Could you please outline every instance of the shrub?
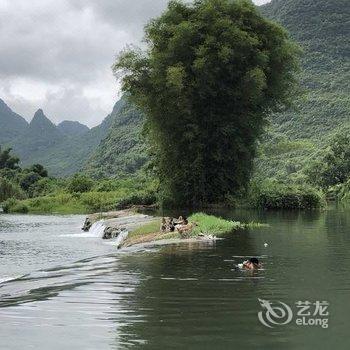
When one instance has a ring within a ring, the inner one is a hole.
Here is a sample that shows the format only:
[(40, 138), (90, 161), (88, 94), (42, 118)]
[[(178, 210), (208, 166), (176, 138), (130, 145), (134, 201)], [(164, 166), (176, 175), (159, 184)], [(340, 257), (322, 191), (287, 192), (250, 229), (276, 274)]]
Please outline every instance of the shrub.
[(58, 182), (54, 179), (52, 179), (45, 177), (40, 179), (29, 187), (28, 192), (29, 197), (35, 197), (44, 196), (54, 192), (54, 191), (59, 189), (59, 187), (56, 182)]
[(76, 174), (71, 180), (68, 186), (68, 189), (70, 193), (84, 193), (90, 191), (93, 187), (94, 183), (92, 179), (89, 177), (85, 175), (81, 174)]
[(253, 184), (250, 189), (249, 194), (249, 199), (250, 205), (257, 208), (270, 209), (308, 209), (317, 208), (323, 206), (325, 202), (324, 198), (324, 194), (320, 191), (310, 186), (306, 185), (284, 184), (271, 181), (266, 181), (258, 184)]
[(150, 205), (155, 204), (157, 200), (156, 196), (153, 192), (143, 191), (141, 192), (137, 192), (125, 197), (118, 201), (116, 205), (117, 209), (124, 209), (131, 206), (136, 205)]
[(337, 195), (337, 199), (343, 203), (345, 204), (349, 204), (350, 202), (350, 179), (349, 177), (348, 181), (338, 187)]
[(29, 209), (27, 205), (26, 204), (22, 202), (20, 202), (16, 203), (11, 209), (11, 212), (16, 213), (21, 213), (23, 214), (28, 213)]
[(83, 193), (80, 198), (82, 204), (86, 206), (87, 207), (89, 211), (105, 211), (113, 209), (117, 200), (118, 196), (119, 195), (115, 192), (86, 192), (88, 193)]
[(7, 213), (11, 212), (11, 208), (15, 206), (15, 205), (18, 201), (17, 200), (13, 198), (11, 198), (7, 199), (7, 200), (3, 202), (2, 207), (4, 212)]
[(110, 180), (105, 180), (99, 181), (95, 188), (96, 191), (99, 192), (108, 192), (117, 190), (121, 187), (119, 182), (118, 181), (109, 179)]
[(48, 172), (44, 167), (43, 165), (39, 164), (35, 164), (33, 165), (28, 169), (31, 171), (36, 173), (41, 177), (46, 177), (48, 176)]
[(27, 191), (29, 190), (31, 186), (41, 179), (40, 175), (35, 172), (27, 172), (29, 173), (24, 173), (20, 181), (20, 185), (23, 190)]
[(39, 197), (28, 200), (28, 204), (29, 206), (31, 211), (44, 213), (45, 212), (49, 213), (53, 211), (52, 210), (54, 206), (54, 199), (51, 197)]
[(20, 199), (20, 198), (24, 198), (24, 194), (19, 185), (9, 180), (4, 178), (0, 178), (0, 202), (7, 200), (7, 199), (12, 197)]
[(3, 203), (3, 209), (5, 213), (27, 213), (29, 210), (28, 206), (24, 203), (13, 198), (10, 198)]

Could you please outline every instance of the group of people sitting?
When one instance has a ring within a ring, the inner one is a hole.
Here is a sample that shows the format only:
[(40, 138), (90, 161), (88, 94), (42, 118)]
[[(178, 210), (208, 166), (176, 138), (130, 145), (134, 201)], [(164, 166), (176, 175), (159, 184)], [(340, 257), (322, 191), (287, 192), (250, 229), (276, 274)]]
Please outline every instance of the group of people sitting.
[(177, 220), (171, 217), (163, 217), (162, 219), (161, 226), (160, 228), (161, 232), (177, 232), (184, 238), (188, 237), (187, 236), (192, 230), (195, 225), (194, 223), (189, 223), (188, 219), (184, 216), (180, 216)]

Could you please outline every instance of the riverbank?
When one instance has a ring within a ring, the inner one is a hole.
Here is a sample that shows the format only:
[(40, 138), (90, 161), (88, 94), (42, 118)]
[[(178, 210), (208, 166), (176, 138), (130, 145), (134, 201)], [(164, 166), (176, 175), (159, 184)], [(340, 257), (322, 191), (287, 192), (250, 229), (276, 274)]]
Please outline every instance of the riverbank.
[[(84, 214), (128, 208), (135, 206), (149, 206), (156, 207), (158, 203), (156, 194), (158, 189), (155, 183), (150, 180), (142, 180), (131, 179), (123, 181), (110, 180), (110, 182), (102, 181), (95, 183), (95, 187), (86, 192), (70, 192), (68, 188), (63, 188), (43, 196), (36, 196), (28, 198), (9, 198), (0, 204), (7, 213), (55, 214)], [(240, 197), (234, 198), (228, 197), (226, 201), (218, 204), (218, 206), (236, 208), (240, 207), (247, 208), (257, 208), (267, 210), (273, 209), (296, 210), (307, 210), (311, 209), (322, 208), (326, 206), (325, 194), (320, 190), (304, 185), (281, 184), (274, 181), (264, 181), (257, 183), (253, 181), (245, 197)], [(348, 191), (340, 191), (342, 195), (335, 195), (336, 198), (343, 198)]]

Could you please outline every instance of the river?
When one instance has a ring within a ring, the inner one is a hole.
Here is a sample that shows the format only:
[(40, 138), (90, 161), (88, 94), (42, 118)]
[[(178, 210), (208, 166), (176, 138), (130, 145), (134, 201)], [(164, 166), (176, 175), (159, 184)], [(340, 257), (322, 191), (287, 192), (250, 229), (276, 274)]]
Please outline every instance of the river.
[[(134, 248), (118, 251), (111, 244), (79, 230), (84, 218), (79, 216), (0, 215), (0, 350), (47, 349), (236, 349), (350, 349), (348, 330), (350, 318), (350, 210), (332, 208), (322, 212), (278, 212), (230, 211), (220, 213), (228, 218), (267, 223), (269, 227), (236, 232), (226, 239), (214, 242), (183, 243), (165, 246)], [(244, 259), (256, 255), (263, 263), (263, 269), (253, 272), (239, 270), (236, 265)], [(269, 313), (261, 305), (259, 299), (273, 302)], [(316, 319), (325, 320), (322, 327)]]

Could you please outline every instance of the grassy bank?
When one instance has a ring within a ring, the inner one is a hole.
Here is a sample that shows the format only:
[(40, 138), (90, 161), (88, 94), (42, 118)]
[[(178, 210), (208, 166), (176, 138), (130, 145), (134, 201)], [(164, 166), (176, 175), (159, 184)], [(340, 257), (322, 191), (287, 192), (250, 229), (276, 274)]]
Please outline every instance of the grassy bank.
[(325, 194), (321, 190), (306, 184), (280, 183), (273, 180), (267, 180), (259, 182), (252, 182), (248, 192), (247, 197), (243, 199), (242, 204), (247, 207), (267, 210), (271, 209), (300, 210), (305, 210), (321, 208), (326, 205)]
[(188, 218), (189, 224), (192, 228), (185, 235), (176, 230), (173, 232), (160, 232), (161, 222), (161, 218), (157, 219), (142, 226), (129, 233), (128, 239), (124, 242), (124, 246), (129, 246), (142, 243), (160, 240), (169, 239), (198, 238), (203, 237), (203, 239), (209, 236), (223, 237), (237, 230), (258, 227), (263, 227), (266, 225), (255, 223), (249, 223), (247, 224), (235, 221), (226, 220), (222, 218), (202, 213), (195, 213)]
[(120, 209), (134, 205), (150, 205), (156, 203), (155, 187), (151, 181), (143, 181), (134, 179), (119, 181), (115, 180), (103, 181), (94, 183), (88, 191), (80, 192), (68, 187), (62, 187), (46, 194), (32, 198), (20, 199), (11, 198), (3, 202), (2, 206), (5, 212), (10, 213), (47, 213), (70, 214), (83, 214)]
[[(79, 174), (70, 179), (58, 179), (42, 178), (36, 181), (26, 193), (17, 184), (4, 179), (0, 183), (0, 188), (2, 195), (2, 206), (5, 212), (12, 213), (36, 213), (83, 214), (122, 209), (137, 205), (151, 205), (157, 203), (158, 184), (156, 180), (140, 175), (122, 179), (93, 180), (83, 174)], [(325, 206), (324, 195), (322, 191), (309, 185), (289, 184), (280, 183), (274, 180), (266, 180), (264, 181), (252, 181), (248, 191), (242, 199), (238, 196), (233, 198), (229, 197), (221, 203), (222, 206), (270, 209), (313, 209)], [(349, 191), (344, 187), (344, 194)], [(210, 220), (207, 224), (211, 224)]]

